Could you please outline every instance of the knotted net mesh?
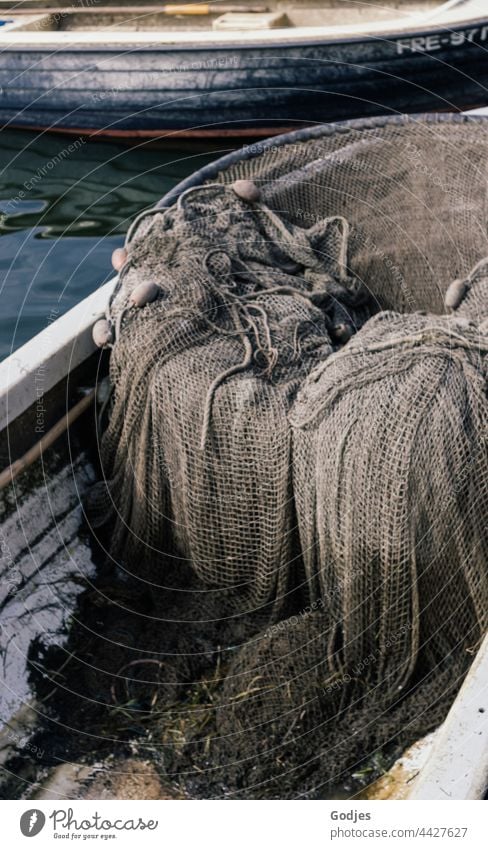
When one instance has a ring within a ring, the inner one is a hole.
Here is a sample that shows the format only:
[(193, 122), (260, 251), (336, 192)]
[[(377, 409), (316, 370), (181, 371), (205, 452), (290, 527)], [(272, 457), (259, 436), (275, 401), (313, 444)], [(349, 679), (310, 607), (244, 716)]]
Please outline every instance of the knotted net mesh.
[[(147, 582), (158, 601), (158, 616), (167, 626), (159, 650), (171, 687), (158, 679), (160, 715), (185, 717), (185, 700), (197, 681), (205, 683), (209, 704), (184, 731), (171, 769), (194, 795), (289, 798), (320, 794), (368, 754), (394, 740), (407, 744), (437, 725), (445, 715), (487, 625), (487, 539), (483, 529), (488, 505), (486, 275), (486, 128), (482, 122), (404, 120), (316, 132), (308, 140), (265, 146), (260, 155), (236, 162), (183, 193), (173, 206), (141, 215), (127, 237), (128, 259), (107, 313), (116, 334), (109, 367), (113, 393), (101, 447), (102, 480), (91, 495), (91, 522), (109, 527), (110, 555), (135, 580)], [(454, 279), (464, 281), (457, 309), (445, 315), (444, 294)], [(134, 293), (154, 283), (157, 297), (140, 308), (133, 306)]]

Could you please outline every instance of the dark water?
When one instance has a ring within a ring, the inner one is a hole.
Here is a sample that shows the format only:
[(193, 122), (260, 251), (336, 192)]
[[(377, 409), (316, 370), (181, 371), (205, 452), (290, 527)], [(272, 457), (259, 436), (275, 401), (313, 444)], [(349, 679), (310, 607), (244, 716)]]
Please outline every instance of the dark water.
[(123, 243), (123, 236), (131, 220), (139, 211), (154, 204), (179, 180), (226, 151), (223, 147), (204, 150), (201, 145), (182, 143), (174, 147), (137, 144), (132, 146), (82, 140), (74, 137), (3, 130), (0, 136), (0, 360), (44, 327), (52, 316), (65, 312), (112, 276), (110, 257), (113, 249)]

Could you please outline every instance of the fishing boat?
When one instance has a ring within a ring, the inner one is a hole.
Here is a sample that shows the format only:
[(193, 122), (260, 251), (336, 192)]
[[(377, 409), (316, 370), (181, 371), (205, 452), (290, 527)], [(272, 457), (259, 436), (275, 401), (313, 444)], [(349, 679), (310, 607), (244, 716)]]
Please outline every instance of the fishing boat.
[[(39, 726), (45, 723), (56, 734), (56, 700), (66, 696), (66, 673), (73, 658), (65, 647), (71, 630), (80, 620), (79, 596), (96, 582), (97, 562), (82, 526), (82, 497), (96, 478), (98, 415), (105, 402), (104, 378), (108, 353), (95, 348), (91, 328), (105, 313), (107, 303), (118, 282), (116, 277), (55, 321), (0, 364), (0, 514), (1, 584), (0, 643), (3, 677), (0, 693), (0, 758), (4, 776), (21, 796), (38, 793), (37, 798), (59, 798), (76, 792), (51, 778), (60, 754), (55, 754), (49, 767), (38, 737)], [(488, 133), (488, 116), (429, 115), (416, 117), (365, 119), (299, 130), (227, 155), (188, 177), (160, 201), (160, 208), (171, 206), (188, 189), (211, 182), (231, 182), (241, 174), (280, 190), (279, 154), (292, 150), (302, 163), (298, 173), (323, 190), (331, 169), (352, 168), (355, 174), (364, 175), (363, 147), (358, 142), (367, 138), (374, 154), (380, 143), (388, 144), (391, 156), (412, 146), (404, 136), (406, 129), (419, 127), (434, 144), (437, 130), (447, 125), (455, 148), (457, 135), (472, 127), (479, 133)], [(472, 666), (444, 724), (438, 730), (417, 779), (401, 789), (416, 799), (483, 799), (488, 787), (488, 742), (487, 713), (488, 637), (473, 660)], [(419, 195), (427, 196), (433, 175), (421, 167), (409, 170), (404, 199), (412, 198), (412, 179)], [(43, 659), (52, 647), (63, 650), (62, 675), (47, 676)], [(296, 214), (304, 222), (314, 213), (314, 192)], [(47, 679), (46, 702), (40, 699), (32, 683), (36, 675)], [(374, 246), (386, 264), (394, 249), (386, 233), (386, 243)], [(387, 173), (378, 176), (380, 187), (377, 213), (391, 176)], [(361, 228), (371, 226), (372, 216), (362, 217), (358, 207)], [(335, 196), (337, 207), (348, 204), (347, 196)], [(58, 788), (42, 794), (45, 783)]]
[(64, 9), (60, 2), (27, 1), (20, 4), (2, 0), (0, 11), (0, 124), (26, 128), (100, 134), (119, 137), (158, 137), (176, 133), (188, 136), (268, 136), (306, 124), (379, 114), (466, 109), (486, 104), (488, 24), (486, 0), (387, 0), (381, 3), (346, 0), (270, 0), (263, 5), (255, 0), (242, 0), (237, 4), (219, 2), (162, 6), (156, 2), (137, 5), (117, 0), (102, 5), (81, 0)]

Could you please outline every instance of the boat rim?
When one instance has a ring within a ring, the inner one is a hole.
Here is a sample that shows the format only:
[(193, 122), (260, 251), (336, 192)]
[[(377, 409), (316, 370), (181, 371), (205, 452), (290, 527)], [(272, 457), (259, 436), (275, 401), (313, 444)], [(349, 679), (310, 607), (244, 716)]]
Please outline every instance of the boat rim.
[[(488, 17), (479, 7), (478, 0), (459, 0), (452, 4), (448, 2), (434, 9), (384, 21), (338, 26), (277, 27), (266, 30), (261, 29), (247, 30), (190, 30), (167, 32), (161, 41), (161, 31), (117, 32), (105, 27), (101, 32), (80, 30), (74, 31), (5, 31), (0, 40), (1, 47), (21, 45), (26, 48), (54, 45), (61, 47), (72, 45), (94, 46), (103, 45), (104, 49), (128, 44), (147, 45), (163, 50), (176, 46), (180, 49), (210, 48), (214, 50), (258, 44), (269, 46), (288, 46), (329, 42), (336, 43), (362, 41), (366, 38), (400, 39), (405, 36), (427, 37), (437, 33), (441, 27), (449, 32), (451, 26), (462, 27), (480, 27), (487, 24)], [(469, 17), (470, 6), (473, 12)]]

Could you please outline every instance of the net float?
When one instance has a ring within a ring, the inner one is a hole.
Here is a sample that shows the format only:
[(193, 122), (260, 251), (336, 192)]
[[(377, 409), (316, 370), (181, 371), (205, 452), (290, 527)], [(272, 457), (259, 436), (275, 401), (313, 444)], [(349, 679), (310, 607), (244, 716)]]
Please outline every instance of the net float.
[(444, 302), (446, 308), (454, 310), (459, 306), (467, 290), (466, 282), (458, 279), (453, 281), (449, 286), (445, 293)]
[(149, 282), (144, 282), (135, 287), (129, 297), (129, 301), (130, 305), (140, 308), (155, 300), (160, 290), (156, 283), (147, 281)]
[(342, 323), (333, 327), (332, 332), (335, 340), (343, 344), (347, 343), (350, 339), (352, 335), (352, 329), (348, 324)]
[(113, 267), (116, 271), (120, 271), (126, 262), (128, 254), (126, 248), (117, 248), (113, 251), (111, 259)]
[(102, 348), (113, 342), (113, 333), (111, 324), (105, 319), (99, 319), (94, 325), (92, 331), (92, 337), (94, 342), (97, 347)]
[(241, 179), (236, 181), (232, 184), (232, 188), (236, 195), (242, 200), (247, 203), (254, 203), (258, 202), (261, 196), (260, 190), (253, 181), (249, 180)]

